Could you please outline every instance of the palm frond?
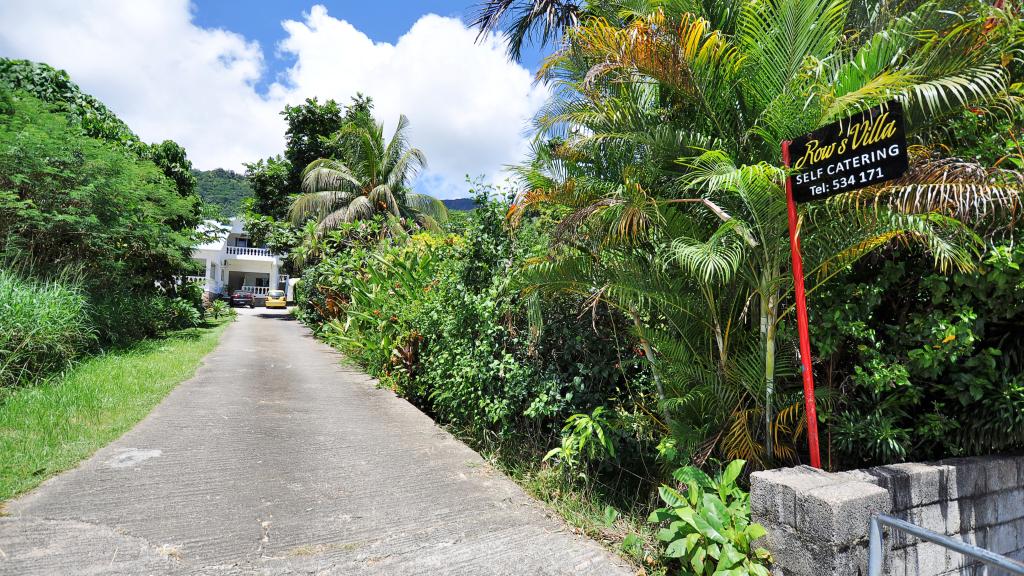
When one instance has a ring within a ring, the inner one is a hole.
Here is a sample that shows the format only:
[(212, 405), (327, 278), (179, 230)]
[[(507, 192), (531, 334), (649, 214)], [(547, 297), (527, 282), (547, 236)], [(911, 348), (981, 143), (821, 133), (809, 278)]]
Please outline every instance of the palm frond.
[(416, 193), (407, 193), (405, 197), (406, 205), (417, 212), (429, 217), (436, 222), (446, 222), (449, 216), (447, 208), (442, 201), (429, 195)]

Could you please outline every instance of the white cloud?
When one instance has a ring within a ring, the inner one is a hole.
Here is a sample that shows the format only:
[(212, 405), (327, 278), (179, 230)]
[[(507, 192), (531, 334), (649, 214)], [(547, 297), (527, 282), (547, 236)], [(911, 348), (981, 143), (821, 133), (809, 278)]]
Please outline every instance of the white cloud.
[(86, 91), (101, 99), (147, 142), (172, 139), (184, 145), (196, 165), (203, 168), (222, 167), (241, 169), (241, 163), (278, 151), (283, 145), (284, 122), (277, 114), (278, 105), (259, 96), (252, 87), (263, 71), (263, 55), (259, 45), (227, 31), (201, 29), (191, 24), (188, 0), (157, 2), (110, 1), (96, 2), (45, 2), (30, 0), (23, 2), (4, 2), (0, 8), (0, 20), (6, 23), (0, 31), (0, 55), (42, 61), (65, 70)]
[(504, 164), (518, 161), (525, 149), (524, 126), (546, 97), (546, 88), (533, 85), (529, 71), (506, 60), (503, 48), (495, 37), (477, 45), (476, 34), (457, 19), (425, 14), (395, 44), (377, 43), (345, 21), (329, 14), (323, 6), (313, 6), (300, 20), (283, 22), (285, 37), (277, 48), (295, 63), (263, 96), (254, 87), (266, 72), (263, 47), (229, 31), (197, 28), (192, 22), (188, 0), (153, 2), (110, 0), (95, 2), (25, 0), (0, 3), (0, 21), (19, 24), (0, 28), (0, 55), (42, 61), (67, 70), (76, 82), (106, 103), (148, 142), (172, 138), (185, 146), (197, 167), (242, 169), (242, 163), (282, 151), (284, 124), (279, 112), (286, 103), (297, 103), (308, 97), (333, 98), (345, 104), (358, 90), (375, 98), (376, 116), (392, 128), (401, 112), (411, 118), (411, 141), (425, 151), (430, 165), (417, 187), (444, 197), (465, 196), (464, 174), (497, 176)]

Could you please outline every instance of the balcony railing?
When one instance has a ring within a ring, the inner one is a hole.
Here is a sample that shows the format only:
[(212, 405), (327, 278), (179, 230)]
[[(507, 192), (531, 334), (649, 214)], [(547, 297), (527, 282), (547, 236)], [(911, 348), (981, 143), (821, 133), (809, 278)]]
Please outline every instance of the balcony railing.
[(264, 286), (242, 286), (241, 290), (249, 292), (255, 295), (266, 295), (270, 289), (270, 287)]
[(205, 284), (207, 280), (205, 276), (193, 275), (184, 276), (187, 283), (201, 283)]
[(236, 246), (227, 246), (226, 249), (228, 255), (255, 256), (271, 257), (272, 255), (269, 249), (263, 248), (240, 247)]

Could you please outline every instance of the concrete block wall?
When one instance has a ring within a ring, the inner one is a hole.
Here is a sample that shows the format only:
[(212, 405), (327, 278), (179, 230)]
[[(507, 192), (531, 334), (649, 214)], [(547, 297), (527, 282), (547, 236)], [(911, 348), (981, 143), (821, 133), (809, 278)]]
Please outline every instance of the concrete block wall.
[[(889, 514), (935, 531), (960, 538), (970, 543), (1024, 561), (1024, 455), (951, 459), (933, 463), (908, 463), (833, 474), (805, 466), (754, 473), (751, 478), (752, 517), (768, 529), (765, 545), (773, 554), (777, 563), (772, 572), (778, 576), (866, 575), (869, 518), (874, 514)], [(901, 532), (885, 532), (886, 574), (928, 576), (991, 576), (999, 574), (934, 544), (920, 541)]]

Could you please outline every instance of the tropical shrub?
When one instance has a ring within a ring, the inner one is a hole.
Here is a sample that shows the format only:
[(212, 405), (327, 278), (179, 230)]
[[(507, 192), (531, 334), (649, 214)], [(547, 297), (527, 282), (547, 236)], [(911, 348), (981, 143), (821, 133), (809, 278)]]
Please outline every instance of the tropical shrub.
[[(575, 312), (580, 303), (565, 295), (543, 302), (520, 295), (516, 288), (518, 264), (547, 245), (539, 224), (524, 226), (512, 233), (504, 224), (508, 201), (492, 200), (481, 194), (477, 200), (479, 207), (448, 234), (421, 233), (388, 236), (381, 244), (377, 235), (384, 225), (374, 226), (372, 221), (349, 226), (363, 237), (343, 247), (337, 241), (322, 262), (304, 271), (300, 294), (300, 317), (384, 382), (431, 413), (479, 440), (494, 431), (510, 437), (529, 437), (545, 451), (558, 436), (563, 420), (577, 412), (594, 410), (621, 387), (632, 387), (640, 395), (649, 394), (648, 383), (625, 329), (610, 325), (623, 320), (601, 309), (583, 318)], [(613, 408), (628, 420), (634, 405), (630, 398)], [(634, 442), (649, 439), (649, 431), (633, 430), (627, 434)]]
[(91, 292), (113, 286), (152, 292), (156, 281), (169, 279), (190, 264), (191, 232), (180, 231), (178, 224), (193, 217), (194, 198), (180, 196), (172, 182), (151, 162), (136, 159), (102, 141), (83, 136), (61, 116), (48, 111), (45, 105), (32, 97), (15, 94), (13, 114), (0, 116), (0, 239), (0, 257), (43, 264), (50, 270), (73, 266), (80, 270), (85, 288)]
[(204, 318), (200, 308), (193, 303), (184, 298), (177, 297), (166, 300), (165, 304), (166, 322), (167, 329), (180, 329), (198, 327)]
[(663, 526), (656, 537), (665, 544), (664, 556), (678, 561), (683, 573), (704, 576), (770, 576), (771, 555), (767, 550), (756, 546), (755, 541), (767, 534), (761, 525), (750, 521), (749, 495), (736, 484), (745, 464), (742, 460), (731, 461), (714, 480), (696, 467), (683, 467), (673, 472), (673, 477), (684, 488), (680, 490), (662, 485), (658, 493), (666, 506), (651, 513), (649, 521)]
[(218, 319), (236, 314), (234, 310), (224, 301), (218, 299), (211, 303), (208, 309), (208, 313), (213, 319)]
[[(187, 162), (182, 149), (171, 141), (145, 149), (145, 154), (82, 134), (91, 129), (50, 110), (50, 106), (23, 92), (11, 92), (0, 82), (7, 103), (0, 117), (0, 260), (26, 262), (30, 271), (45, 281), (54, 270), (71, 269), (89, 306), (82, 308), (82, 319), (101, 344), (124, 344), (139, 338), (155, 335), (178, 322), (191, 323), (195, 316), (179, 304), (170, 313), (166, 296), (185, 298), (198, 310), (199, 293), (187, 286), (169, 295), (163, 294), (158, 285), (173, 286), (172, 277), (187, 270), (193, 264), (190, 255), (198, 201), (192, 193), (193, 177), (181, 166)], [(104, 138), (112, 135), (101, 130)]]
[(967, 105), (993, 109), (1018, 107), (1009, 69), (1022, 40), (1014, 15), (980, 2), (926, 1), (863, 11), (861, 4), (840, 0), (786, 0), (778, 2), (583, 2), (579, 22), (567, 28), (562, 48), (547, 61), (542, 72), (552, 85), (552, 100), (536, 118), (540, 139), (529, 162), (518, 170), (523, 189), (509, 218), (529, 217), (537, 207), (563, 210), (548, 257), (528, 261), (525, 273), (530, 290), (546, 295), (567, 292), (611, 307), (629, 319), (652, 371), (657, 397), (645, 408), (663, 424), (666, 449), (687, 460), (744, 458), (755, 468), (804, 461), (804, 430), (791, 321), (793, 298), (784, 176), (779, 143), (888, 100), (900, 100), (907, 111), (907, 134), (930, 145), (912, 148), (911, 170), (901, 178), (799, 208), (807, 287), (814, 293), (862, 256), (898, 241), (923, 246), (938, 269), (967, 273), (977, 267), (986, 244), (975, 232), (1002, 226), (1019, 216), (1024, 177), (1020, 172), (944, 156), (928, 137), (936, 120), (958, 117)]
[(826, 422), (839, 460), (832, 465), (845, 467), (1006, 451), (1024, 447), (1024, 247), (999, 243), (990, 249), (979, 269), (973, 273), (937, 274), (924, 255), (902, 248), (898, 259), (877, 257), (867, 259), (812, 301), (816, 343), (823, 360), (824, 385), (834, 389), (835, 406)]
[(72, 275), (63, 275), (50, 280), (36, 280), (27, 278), (8, 268), (0, 268), (0, 387), (13, 385), (64, 369), (76, 358), (88, 350), (95, 342), (95, 334), (88, 321), (88, 303), (80, 284)]

